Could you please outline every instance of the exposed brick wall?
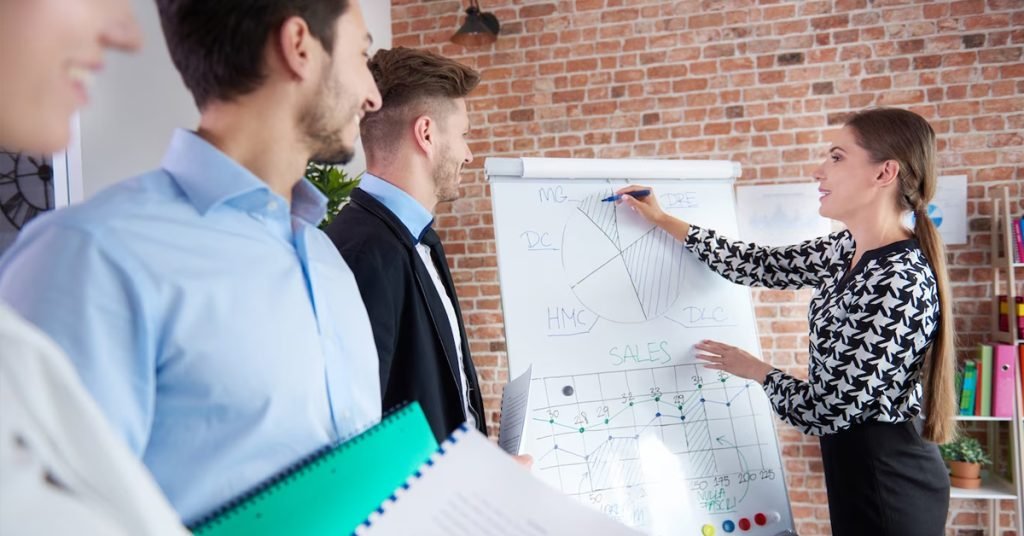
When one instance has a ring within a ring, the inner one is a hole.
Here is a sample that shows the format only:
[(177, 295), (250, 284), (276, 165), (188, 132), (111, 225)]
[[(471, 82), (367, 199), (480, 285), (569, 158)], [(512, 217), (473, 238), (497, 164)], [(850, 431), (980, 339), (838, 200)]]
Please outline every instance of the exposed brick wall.
[[(471, 146), (478, 159), (464, 179), (463, 199), (440, 208), (439, 220), (470, 329), (474, 358), (481, 373), (492, 431), (496, 431), (501, 385), (508, 380), (489, 196), (481, 170), (484, 156), (654, 157), (731, 159), (743, 163), (743, 184), (808, 180), (812, 169), (824, 158), (827, 132), (840, 124), (845, 114), (873, 105), (905, 106), (927, 117), (939, 134), (941, 173), (969, 175), (969, 245), (949, 248), (957, 321), (963, 349), (983, 340), (990, 329), (989, 188), (1008, 184), (1012, 197), (1024, 198), (1024, 0), (825, 0), (821, 1), (693, 0), (483, 0), (483, 10), (495, 12), (502, 24), (502, 35), (494, 46), (469, 51), (446, 41), (462, 21), (463, 2), (456, 0), (392, 0), (394, 44), (436, 50), (482, 70), (484, 81), (470, 101), (473, 129)], [(755, 292), (762, 347), (767, 360), (795, 374), (805, 374), (807, 358), (806, 308), (809, 292)], [(817, 441), (779, 425), (793, 507), (802, 535), (830, 533)], [(953, 501), (948, 534), (981, 534), (988, 522), (986, 501)], [(1000, 527), (1014, 527), (1012, 502), (1002, 502)]]

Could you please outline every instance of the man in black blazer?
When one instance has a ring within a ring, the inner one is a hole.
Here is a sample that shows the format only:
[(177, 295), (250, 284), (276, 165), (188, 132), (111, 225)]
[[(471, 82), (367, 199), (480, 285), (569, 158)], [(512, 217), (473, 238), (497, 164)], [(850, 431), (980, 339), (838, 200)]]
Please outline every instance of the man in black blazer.
[(368, 167), (359, 187), (326, 231), (354, 273), (369, 315), (379, 356), (384, 409), (406, 401), (419, 401), (439, 442), (465, 421), (487, 434), (481, 394), (458, 301), (443, 249), (432, 227), (435, 205), (456, 199), (461, 171), (473, 158), (465, 138), (469, 125), (465, 97), (478, 85), (479, 73), (454, 61), (428, 52), (398, 47), (379, 51), (369, 63), (382, 97), (382, 109), (363, 118), (360, 127)]

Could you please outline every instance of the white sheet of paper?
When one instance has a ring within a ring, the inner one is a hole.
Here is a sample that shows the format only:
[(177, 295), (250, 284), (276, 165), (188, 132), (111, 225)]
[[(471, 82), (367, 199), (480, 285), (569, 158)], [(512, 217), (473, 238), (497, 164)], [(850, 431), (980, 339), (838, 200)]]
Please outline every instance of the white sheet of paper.
[(638, 536), (643, 534), (616, 522), (596, 510), (583, 505), (540, 482), (476, 430), (467, 429), (453, 434), (454, 441), (445, 442), (443, 454), (434, 454), (431, 465), (423, 468), (420, 478), (410, 479), (408, 489), (396, 490), (396, 500), (386, 502), (380, 509), (384, 512), (371, 515), (368, 526), (362, 526), (355, 533), (362, 535), (385, 536), (476, 536), (483, 534), (502, 536), (537, 536), (579, 534), (589, 534), (609, 536)]
[(532, 371), (532, 364), (525, 372), (505, 386), (502, 397), (500, 426), (498, 443), (508, 454), (517, 455), (521, 453), (522, 440), (521, 440), (527, 417)]
[(832, 230), (831, 220), (818, 215), (819, 196), (817, 183), (806, 183), (740, 186), (736, 187), (738, 223), (741, 240), (765, 246), (782, 246), (791, 245), (829, 234)]

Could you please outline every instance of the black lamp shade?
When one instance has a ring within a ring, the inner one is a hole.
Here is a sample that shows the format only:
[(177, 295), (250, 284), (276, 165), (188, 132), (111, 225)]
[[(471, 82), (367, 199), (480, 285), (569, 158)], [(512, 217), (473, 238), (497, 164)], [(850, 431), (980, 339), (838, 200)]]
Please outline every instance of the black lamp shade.
[(468, 47), (484, 46), (494, 43), (500, 30), (500, 23), (492, 13), (481, 13), (475, 5), (466, 9), (466, 20), (460, 29), (451, 37), (451, 41), (457, 44)]

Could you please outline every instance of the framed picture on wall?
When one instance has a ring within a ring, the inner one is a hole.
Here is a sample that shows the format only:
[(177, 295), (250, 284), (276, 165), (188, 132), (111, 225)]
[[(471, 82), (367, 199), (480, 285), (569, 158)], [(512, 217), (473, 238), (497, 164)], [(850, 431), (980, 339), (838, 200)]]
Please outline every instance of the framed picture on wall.
[(0, 255), (15, 241), (21, 229), (39, 214), (67, 206), (82, 199), (83, 191), (79, 119), (77, 115), (72, 119), (70, 142), (66, 150), (52, 154), (34, 154), (11, 151), (0, 147)]

